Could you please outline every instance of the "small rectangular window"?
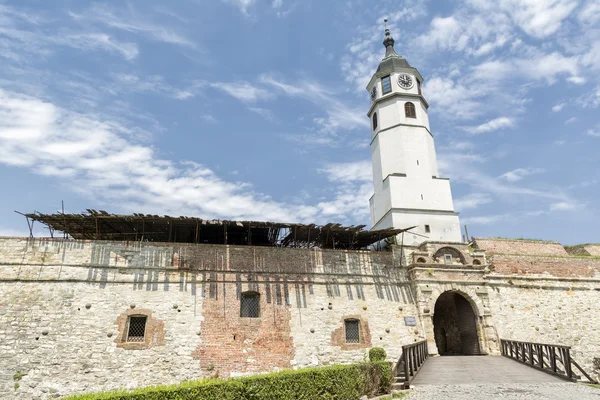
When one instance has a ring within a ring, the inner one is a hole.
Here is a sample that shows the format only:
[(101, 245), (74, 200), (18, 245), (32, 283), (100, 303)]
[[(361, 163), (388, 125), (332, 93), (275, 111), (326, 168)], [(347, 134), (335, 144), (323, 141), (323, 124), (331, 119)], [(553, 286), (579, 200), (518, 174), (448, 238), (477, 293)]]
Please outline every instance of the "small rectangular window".
[(425, 225), (425, 231), (426, 233), (430, 233), (430, 225)]
[(453, 259), (452, 255), (448, 254), (445, 254), (445, 263), (447, 264), (451, 264), (453, 263)]
[(422, 95), (421, 82), (417, 79), (418, 94), (421, 95)]
[(383, 77), (381, 81), (382, 81), (382, 93), (385, 94), (391, 92), (391, 80), (389, 75), (384, 77)]
[(240, 312), (240, 317), (249, 318), (259, 318), (260, 314), (260, 294), (253, 292), (249, 292), (245, 293), (242, 293), (241, 297)]
[(359, 321), (357, 320), (345, 320), (345, 329), (346, 343), (360, 343), (360, 336)]
[(147, 320), (147, 316), (130, 316), (129, 319), (129, 324), (127, 332), (127, 337), (126, 342), (144, 342), (146, 325)]

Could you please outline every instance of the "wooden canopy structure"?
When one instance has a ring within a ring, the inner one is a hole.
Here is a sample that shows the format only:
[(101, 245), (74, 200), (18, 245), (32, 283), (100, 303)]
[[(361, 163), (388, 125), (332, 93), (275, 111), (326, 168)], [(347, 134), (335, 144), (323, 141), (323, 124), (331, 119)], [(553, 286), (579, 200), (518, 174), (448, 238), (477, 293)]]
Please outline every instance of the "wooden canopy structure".
[(67, 214), (61, 213), (49, 214), (37, 213), (23, 214), (31, 222), (30, 229), (35, 220), (47, 226), (52, 237), (59, 231), (75, 239), (194, 243), (268, 246), (340, 249), (363, 249), (403, 232), (403, 229), (387, 229), (375, 231), (364, 230), (364, 225), (343, 227), (339, 224), (329, 224), (323, 225), (249, 221), (209, 220), (192, 217), (174, 217), (142, 214), (122, 215), (110, 214), (104, 211), (97, 211), (88, 209), (86, 214)]

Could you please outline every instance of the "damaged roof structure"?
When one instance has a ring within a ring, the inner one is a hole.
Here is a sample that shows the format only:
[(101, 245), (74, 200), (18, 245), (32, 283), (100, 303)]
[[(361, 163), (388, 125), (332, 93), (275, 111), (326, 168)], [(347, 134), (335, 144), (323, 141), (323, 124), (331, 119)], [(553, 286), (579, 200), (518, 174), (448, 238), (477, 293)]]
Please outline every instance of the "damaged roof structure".
[(37, 221), (47, 226), (53, 238), (57, 230), (74, 239), (91, 240), (138, 241), (243, 245), (332, 249), (364, 249), (403, 232), (409, 229), (386, 229), (374, 231), (364, 230), (365, 225), (347, 226), (332, 223), (323, 225), (250, 221), (212, 220), (183, 216), (177, 217), (152, 215), (135, 213), (131, 215), (119, 215), (88, 209), (87, 213), (75, 214), (56, 213), (52, 214), (35, 213), (23, 214), (27, 219), (32, 237), (33, 237), (33, 223)]

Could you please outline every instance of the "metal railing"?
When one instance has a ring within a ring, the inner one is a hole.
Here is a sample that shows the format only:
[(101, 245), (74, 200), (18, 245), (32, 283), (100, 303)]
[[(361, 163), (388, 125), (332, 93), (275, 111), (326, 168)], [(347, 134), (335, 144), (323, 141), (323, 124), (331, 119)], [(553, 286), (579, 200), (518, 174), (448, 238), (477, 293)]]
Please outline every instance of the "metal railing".
[(423, 340), (409, 345), (402, 346), (402, 353), (392, 372), (392, 376), (397, 377), (397, 383), (401, 383), (403, 388), (408, 389), (412, 380), (416, 375), (426, 360), (429, 356), (428, 352), (427, 341)]
[(501, 339), (501, 354), (506, 357), (567, 380), (573, 381), (577, 381), (581, 380), (581, 376), (576, 374), (573, 370), (573, 366), (578, 370), (592, 383), (598, 383), (577, 364), (570, 354), (570, 346), (555, 345), (530, 342), (524, 342)]

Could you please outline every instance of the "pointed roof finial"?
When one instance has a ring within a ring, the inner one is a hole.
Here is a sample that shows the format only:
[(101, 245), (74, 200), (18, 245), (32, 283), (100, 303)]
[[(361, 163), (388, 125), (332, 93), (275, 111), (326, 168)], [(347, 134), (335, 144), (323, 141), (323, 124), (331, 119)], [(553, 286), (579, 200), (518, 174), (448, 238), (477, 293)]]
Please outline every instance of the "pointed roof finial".
[(389, 56), (395, 53), (393, 49), (393, 46), (395, 42), (393, 38), (390, 33), (388, 26), (387, 28), (387, 23), (388, 19), (386, 18), (384, 19), (385, 29), (385, 35), (384, 39), (383, 44), (386, 48), (386, 56)]

